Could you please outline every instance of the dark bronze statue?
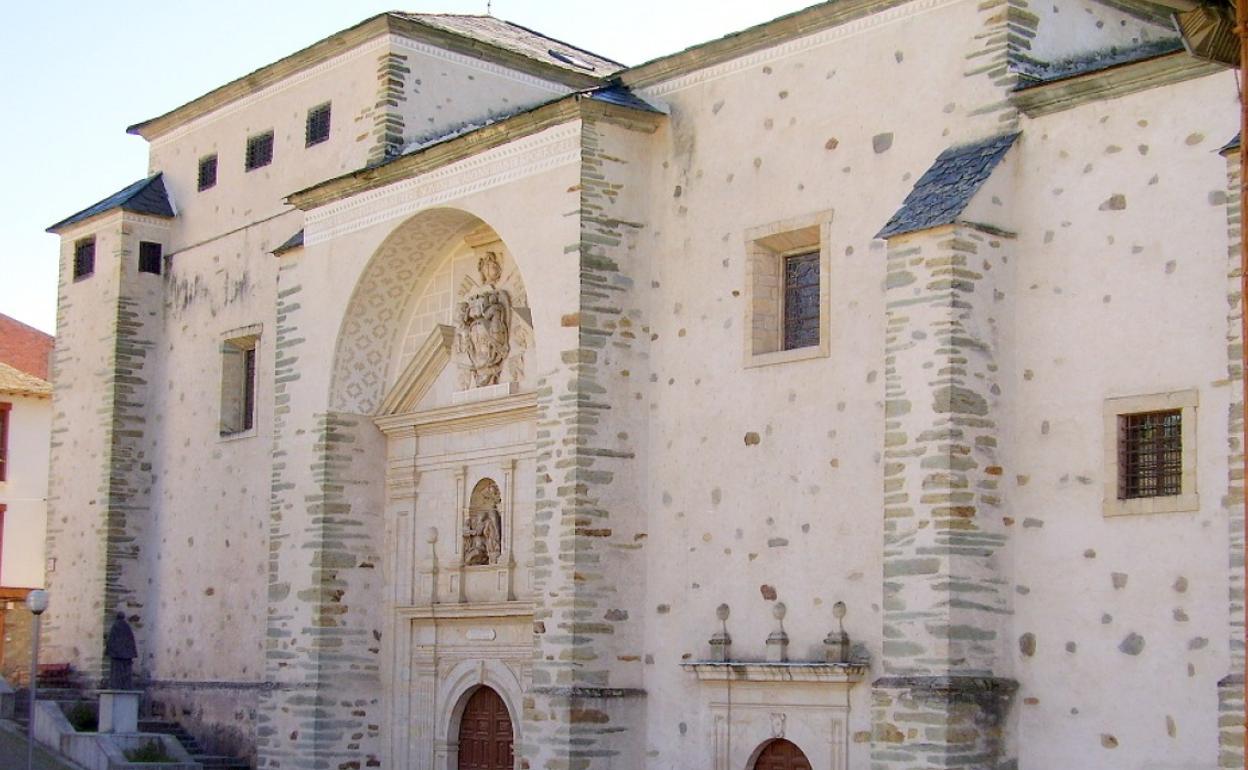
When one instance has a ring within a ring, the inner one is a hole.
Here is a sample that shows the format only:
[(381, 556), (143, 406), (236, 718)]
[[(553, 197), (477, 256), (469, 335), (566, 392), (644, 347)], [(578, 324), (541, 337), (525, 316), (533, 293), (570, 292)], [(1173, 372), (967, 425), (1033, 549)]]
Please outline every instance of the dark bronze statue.
[(133, 632), (126, 620), (123, 612), (117, 611), (115, 620), (106, 635), (105, 654), (110, 662), (108, 688), (114, 690), (133, 690), (132, 664), (137, 655), (137, 648)]

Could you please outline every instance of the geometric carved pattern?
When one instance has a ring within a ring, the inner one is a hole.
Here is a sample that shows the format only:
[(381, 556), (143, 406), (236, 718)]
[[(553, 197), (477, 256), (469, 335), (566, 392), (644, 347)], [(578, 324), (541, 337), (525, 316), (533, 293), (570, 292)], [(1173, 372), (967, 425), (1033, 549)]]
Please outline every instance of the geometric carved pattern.
[(423, 272), (469, 230), (480, 224), (480, 220), (462, 210), (438, 208), (422, 212), (408, 219), (391, 233), (370, 260), (361, 277), (350, 301), (338, 336), (330, 392), (331, 409), (354, 414), (372, 414), (381, 404), (388, 379), (388, 370), (407, 305)]

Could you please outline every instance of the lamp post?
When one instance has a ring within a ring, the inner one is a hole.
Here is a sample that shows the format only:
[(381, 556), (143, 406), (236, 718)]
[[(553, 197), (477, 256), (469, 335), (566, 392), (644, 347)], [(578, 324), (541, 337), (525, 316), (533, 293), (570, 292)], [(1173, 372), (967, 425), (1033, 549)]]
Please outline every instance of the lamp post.
[(37, 670), (41, 616), (48, 606), (48, 592), (39, 588), (30, 592), (26, 598), (26, 606), (33, 615), (32, 644), (29, 689), (29, 708), (27, 770), (33, 770), (33, 755), (35, 739), (35, 709), (37, 685)]

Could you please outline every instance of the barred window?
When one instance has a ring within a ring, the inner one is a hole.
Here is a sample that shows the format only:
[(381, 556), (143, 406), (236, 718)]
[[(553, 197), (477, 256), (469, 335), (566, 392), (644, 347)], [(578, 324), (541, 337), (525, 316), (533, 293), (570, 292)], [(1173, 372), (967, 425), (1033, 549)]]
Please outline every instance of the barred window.
[(273, 153), (274, 134), (271, 130), (248, 138), (246, 149), (245, 160), (245, 169), (249, 171), (269, 165), (272, 161)]
[(314, 107), (308, 111), (305, 130), (305, 146), (309, 147), (328, 140), (330, 133), (331, 103), (327, 103)]
[(1178, 495), (1182, 492), (1183, 460), (1181, 409), (1119, 415), (1119, 463), (1118, 494), (1120, 500)]
[(161, 244), (153, 242), (141, 241), (139, 244), (139, 259), (138, 268), (140, 272), (161, 275), (162, 249)]
[(213, 154), (203, 157), (199, 161), (197, 187), (198, 191), (203, 191), (211, 188), (215, 186), (217, 181), (217, 155)]
[(78, 280), (89, 276), (94, 272), (95, 256), (95, 239), (91, 237), (79, 240), (75, 242), (73, 269), (73, 279)]
[(784, 257), (784, 300), (783, 349), (788, 350), (819, 345), (820, 300), (819, 252)]

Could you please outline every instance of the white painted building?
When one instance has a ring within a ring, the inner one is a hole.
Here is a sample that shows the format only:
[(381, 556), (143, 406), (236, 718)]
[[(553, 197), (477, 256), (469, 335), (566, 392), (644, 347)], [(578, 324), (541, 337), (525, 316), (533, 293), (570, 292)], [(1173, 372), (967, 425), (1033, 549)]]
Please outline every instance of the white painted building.
[(1203, 768), (1243, 764), (1243, 519), (1237, 156), (1235, 75), (1185, 52), (1166, 14), (1133, 0), (1060, 0), (1046, 8), (952, 0), (840, 0), (630, 69), (493, 18), (384, 14), (132, 128), (151, 143), (149, 177), (50, 228), (63, 238), (49, 532), (52, 655), (98, 682), (104, 633), (115, 609), (128, 614), (140, 644), (137, 668), (155, 710), (176, 715), (206, 744), (271, 768), (912, 768)]

